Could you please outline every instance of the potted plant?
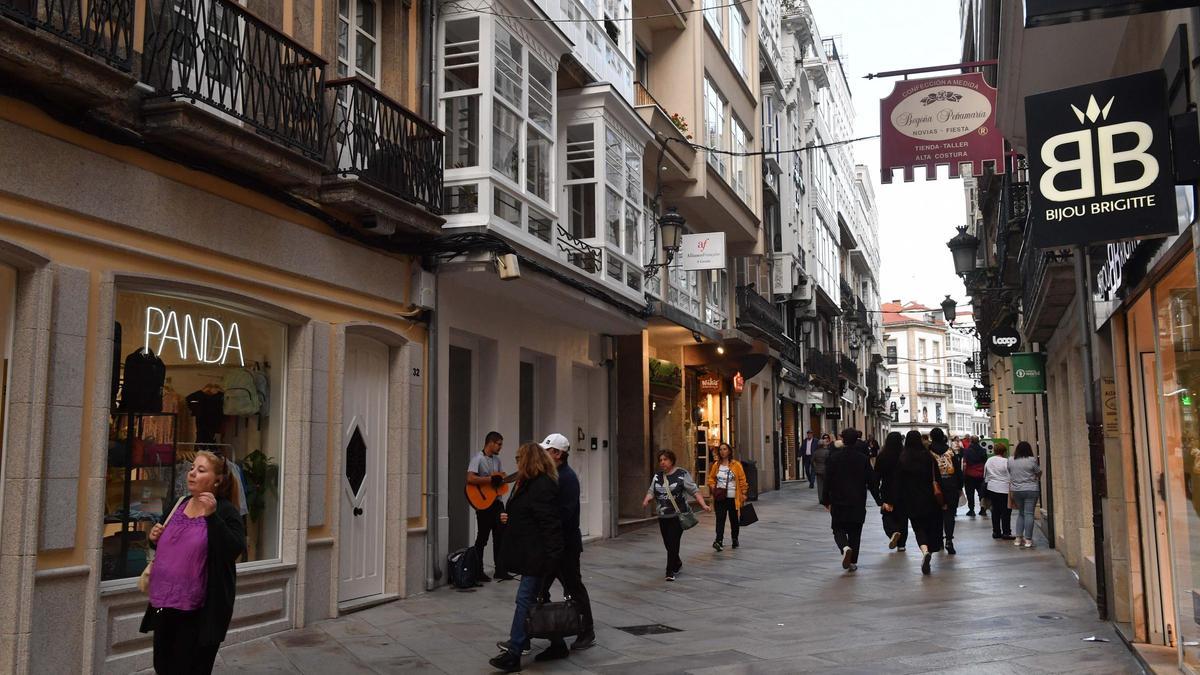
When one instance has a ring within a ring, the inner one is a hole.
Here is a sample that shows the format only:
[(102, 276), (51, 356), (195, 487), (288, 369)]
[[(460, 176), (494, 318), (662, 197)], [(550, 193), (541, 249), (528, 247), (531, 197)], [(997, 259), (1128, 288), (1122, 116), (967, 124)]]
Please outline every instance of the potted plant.
[(689, 127), (685, 118), (681, 115), (677, 113), (673, 113), (670, 117), (670, 120), (679, 131), (687, 140), (691, 140), (693, 138), (689, 131)]
[(246, 506), (249, 518), (254, 523), (255, 529), (254, 543), (257, 548), (263, 536), (263, 519), (267, 496), (278, 499), (278, 487), (279, 467), (273, 458), (259, 450), (255, 450), (238, 463), (242, 471), (247, 502)]

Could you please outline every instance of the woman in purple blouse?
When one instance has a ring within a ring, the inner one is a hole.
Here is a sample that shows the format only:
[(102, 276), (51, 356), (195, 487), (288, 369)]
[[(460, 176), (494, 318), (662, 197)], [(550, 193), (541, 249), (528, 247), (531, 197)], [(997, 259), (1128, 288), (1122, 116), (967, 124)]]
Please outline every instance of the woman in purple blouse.
[(233, 483), (224, 459), (210, 452), (204, 451), (198, 453), (187, 480), (190, 497), (183, 498), (166, 525), (156, 524), (148, 536), (157, 551), (149, 582), (149, 603), (141, 625), (141, 632), (153, 631), (154, 669), (160, 675), (179, 673), (211, 673), (217, 652), (230, 623), (236, 590), (236, 561), (245, 549), (244, 527), (238, 508), (232, 501)]

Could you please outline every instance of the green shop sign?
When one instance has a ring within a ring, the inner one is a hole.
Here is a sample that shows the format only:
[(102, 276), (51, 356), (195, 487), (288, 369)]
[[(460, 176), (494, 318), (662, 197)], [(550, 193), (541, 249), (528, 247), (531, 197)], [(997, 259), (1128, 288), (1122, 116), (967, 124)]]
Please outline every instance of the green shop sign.
[(1045, 377), (1045, 353), (1014, 353), (1011, 357), (1011, 361), (1013, 376), (1013, 394), (1041, 394), (1046, 392)]

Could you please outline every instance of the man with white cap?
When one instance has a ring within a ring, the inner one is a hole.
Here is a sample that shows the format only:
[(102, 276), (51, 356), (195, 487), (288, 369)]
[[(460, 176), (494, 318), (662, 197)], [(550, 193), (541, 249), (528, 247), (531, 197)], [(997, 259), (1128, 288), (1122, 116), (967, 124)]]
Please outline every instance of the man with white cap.
[[(558, 464), (558, 501), (562, 515), (562, 528), (564, 544), (563, 556), (556, 577), (562, 585), (564, 594), (572, 598), (580, 611), (582, 620), (582, 630), (570, 648), (580, 650), (593, 646), (595, 640), (592, 611), (587, 590), (582, 581), (580, 563), (582, 540), (580, 525), (580, 485), (578, 477), (568, 464), (569, 441), (563, 434), (554, 433), (549, 435), (539, 444)], [(548, 648), (536, 656), (534, 660), (541, 661), (566, 658), (569, 654), (565, 641), (555, 639)], [(553, 578), (546, 585), (547, 595)]]

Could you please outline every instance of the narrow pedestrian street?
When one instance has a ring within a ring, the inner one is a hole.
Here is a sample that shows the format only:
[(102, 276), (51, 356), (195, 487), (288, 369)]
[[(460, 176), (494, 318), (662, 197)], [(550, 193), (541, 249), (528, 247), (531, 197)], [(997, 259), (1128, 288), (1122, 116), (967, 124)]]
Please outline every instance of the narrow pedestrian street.
[[(598, 645), (567, 660), (540, 665), (525, 657), (527, 672), (664, 673), (1015, 673), (1136, 673), (1141, 669), (1108, 623), (1097, 620), (1094, 604), (1038, 531), (1036, 550), (1015, 550), (1011, 543), (992, 540), (986, 519), (958, 517), (958, 557), (936, 556), (932, 576), (923, 579), (915, 544), (905, 554), (889, 552), (877, 517), (868, 517), (858, 572), (843, 573), (829, 530), (829, 517), (805, 483), (791, 483), (757, 502), (761, 522), (742, 531), (742, 548), (716, 553), (711, 549), (713, 521), (709, 515), (683, 538), (684, 571), (674, 584), (662, 581), (663, 553), (657, 527), (589, 545), (584, 554), (584, 574), (596, 613)], [(506, 640), (516, 584), (493, 583), (466, 593), (447, 588), (220, 650), (217, 673), (485, 673), (497, 640)], [(675, 632), (638, 636), (621, 629), (654, 624), (669, 626)], [(1108, 642), (1083, 640), (1093, 636)]]

